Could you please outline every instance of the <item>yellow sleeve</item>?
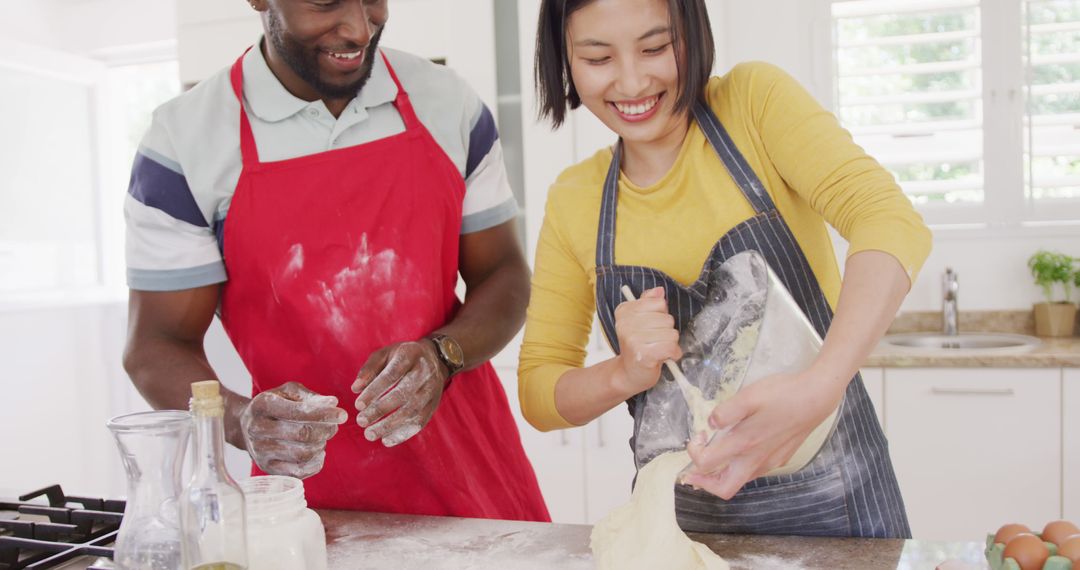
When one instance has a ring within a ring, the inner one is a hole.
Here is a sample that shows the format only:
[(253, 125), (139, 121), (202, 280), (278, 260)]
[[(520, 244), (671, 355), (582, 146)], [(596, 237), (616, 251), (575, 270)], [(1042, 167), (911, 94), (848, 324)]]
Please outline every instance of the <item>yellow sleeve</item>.
[(767, 153), (779, 173), (793, 190), (828, 221), (850, 244), (848, 256), (867, 250), (882, 251), (895, 257), (905, 269), (913, 284), (930, 251), (932, 239), (931, 232), (890, 173), (853, 141), (850, 133), (841, 127), (836, 117), (824, 108), (793, 78), (777, 67), (762, 62), (738, 65), (733, 73), (747, 75), (735, 83), (746, 87), (752, 115)]
[(523, 343), (521, 347), (518, 373), (519, 399), (523, 415), (530, 424), (542, 431), (576, 427), (560, 415), (555, 406), (555, 385), (567, 370), (583, 367), (595, 306), (592, 287), (585, 271), (557, 226), (560, 209), (571, 206), (567, 204), (558, 205), (558, 185), (550, 191), (538, 243)]

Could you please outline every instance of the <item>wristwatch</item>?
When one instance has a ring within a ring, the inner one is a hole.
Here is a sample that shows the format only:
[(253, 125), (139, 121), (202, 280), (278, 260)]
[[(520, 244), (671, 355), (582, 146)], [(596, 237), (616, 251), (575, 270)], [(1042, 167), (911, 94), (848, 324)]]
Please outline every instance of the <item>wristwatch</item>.
[(464, 367), (464, 357), (463, 352), (459, 344), (451, 337), (444, 334), (436, 333), (431, 333), (427, 338), (432, 341), (436, 349), (436, 353), (441, 361), (447, 368), (449, 372), (448, 377), (452, 377)]

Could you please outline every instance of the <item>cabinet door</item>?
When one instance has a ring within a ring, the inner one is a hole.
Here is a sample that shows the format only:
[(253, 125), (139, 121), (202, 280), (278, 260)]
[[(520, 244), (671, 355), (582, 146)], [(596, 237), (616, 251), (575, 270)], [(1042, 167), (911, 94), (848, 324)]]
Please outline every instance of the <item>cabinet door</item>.
[(884, 427), (884, 384), (885, 370), (878, 368), (868, 368), (861, 370), (861, 374), (865, 387), (874, 406), (878, 420)]
[(1064, 477), (1063, 518), (1074, 521), (1080, 522), (1080, 369), (1064, 369), (1063, 374), (1063, 427)]
[(1012, 521), (1038, 528), (1061, 515), (1061, 460), (1060, 369), (888, 369), (885, 388), (886, 420), (893, 461), (904, 497), (915, 538), (931, 540), (982, 540), (986, 533)]
[(586, 428), (585, 442), (586, 514), (586, 523), (595, 524), (613, 509), (626, 503), (630, 500), (633, 479), (635, 474), (633, 454), (628, 442), (633, 432), (633, 420), (625, 405), (620, 405), (590, 423)]
[(586, 522), (585, 507), (584, 427), (544, 433), (537, 430), (522, 417), (517, 396), (517, 373), (515, 367), (497, 364), (495, 367), (505, 389), (521, 438), (523, 446), (536, 474), (543, 495), (554, 522), (580, 524)]

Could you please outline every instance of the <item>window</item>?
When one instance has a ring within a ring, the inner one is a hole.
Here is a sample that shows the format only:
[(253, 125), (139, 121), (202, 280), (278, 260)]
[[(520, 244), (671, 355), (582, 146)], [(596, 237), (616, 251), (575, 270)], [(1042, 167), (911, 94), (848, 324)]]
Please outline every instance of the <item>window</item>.
[(1048, 203), (1080, 199), (1080, 0), (1026, 0), (1024, 4), (1026, 89), (1027, 113), (1025, 124), (1027, 138), (1025, 144), (1028, 175), (1027, 184), (1029, 199)]
[(838, 112), (842, 122), (871, 154), (894, 174), (915, 203), (982, 203), (984, 176), (982, 147), (983, 129), (980, 17), (978, 1), (933, 2), (895, 1), (840, 2), (834, 5)]
[(148, 127), (152, 109), (180, 91), (174, 45), (131, 48), (92, 59), (22, 44), (5, 43), (0, 50), (0, 93), (4, 93), (0, 114), (0, 171), (5, 173), (0, 182), (0, 212), (4, 212), (4, 223), (0, 225), (0, 301), (17, 304), (29, 300), (44, 302), (120, 295), (124, 291), (123, 232), (122, 206), (130, 168), (139, 140)]
[(4, 103), (0, 107), (0, 124), (4, 125), (0, 139), (0, 209), (4, 220), (0, 227), (0, 294), (85, 288), (98, 285), (101, 278), (96, 200), (100, 187), (94, 151), (98, 132), (94, 120), (96, 109), (99, 65), (92, 62), (83, 68), (81, 58), (51, 57), (46, 54), (35, 62), (30, 48), (5, 49), (0, 60), (0, 91)]
[(904, 191), (932, 223), (1016, 223), (1080, 217), (1080, 7), (1080, 0), (831, 0), (833, 82), (836, 113), (857, 142), (894, 174)]

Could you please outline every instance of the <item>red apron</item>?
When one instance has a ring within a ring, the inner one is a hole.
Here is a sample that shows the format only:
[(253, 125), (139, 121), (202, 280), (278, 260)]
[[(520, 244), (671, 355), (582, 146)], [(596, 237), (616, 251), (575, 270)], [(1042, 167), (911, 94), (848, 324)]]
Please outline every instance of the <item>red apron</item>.
[(351, 386), (361, 366), (373, 351), (393, 343), (419, 339), (451, 320), (460, 304), (455, 294), (464, 182), (456, 167), (418, 119), (393, 69), (389, 71), (398, 89), (395, 106), (405, 125), (405, 132), (365, 144), (282, 161), (261, 163), (242, 100), (242, 57), (232, 66), (231, 81), (241, 106), (240, 121), (243, 167), (223, 233), (223, 251), (229, 278), (223, 289), (220, 319), (252, 377), (254, 394), (294, 380), (321, 394), (337, 396), (350, 418), (327, 444), (324, 470), (305, 481), (306, 498), (311, 507), (435, 515), (543, 521), (550, 519), (499, 380), (490, 364), (459, 375), (448, 389), (430, 423), (415, 437), (392, 449), (366, 440), (356, 421)]

